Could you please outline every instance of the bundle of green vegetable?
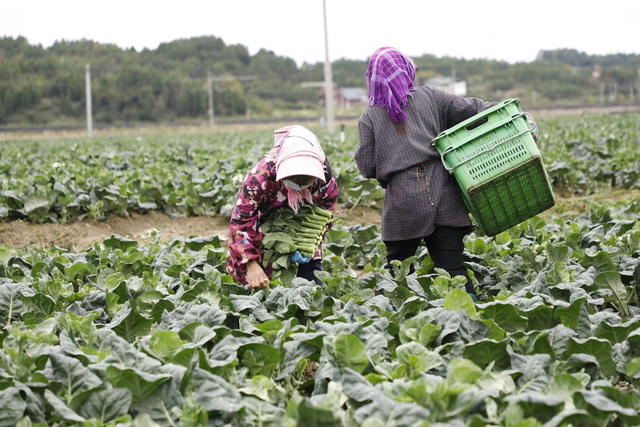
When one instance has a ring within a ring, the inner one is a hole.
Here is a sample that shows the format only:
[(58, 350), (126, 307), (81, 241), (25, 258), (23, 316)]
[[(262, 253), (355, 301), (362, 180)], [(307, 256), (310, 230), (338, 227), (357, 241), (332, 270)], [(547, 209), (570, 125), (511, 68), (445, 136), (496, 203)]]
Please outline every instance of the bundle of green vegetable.
[(287, 206), (282, 207), (272, 212), (261, 226), (261, 232), (265, 234), (261, 245), (264, 252), (263, 264), (267, 265), (270, 261), (274, 270), (287, 269), (291, 266), (291, 254), (298, 250), (305, 257), (310, 258), (314, 255), (325, 233), (332, 218), (332, 212), (312, 205), (303, 205), (297, 214)]

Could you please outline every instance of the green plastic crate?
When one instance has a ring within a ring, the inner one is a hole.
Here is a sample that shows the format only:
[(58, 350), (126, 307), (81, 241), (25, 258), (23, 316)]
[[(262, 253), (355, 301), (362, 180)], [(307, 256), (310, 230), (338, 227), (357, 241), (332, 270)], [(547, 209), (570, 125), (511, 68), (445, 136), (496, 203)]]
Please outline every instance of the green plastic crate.
[(508, 99), (441, 133), (434, 139), (433, 143), (441, 156), (444, 167), (453, 174), (461, 189), (463, 198), (468, 209), (487, 235), (495, 235), (553, 206), (555, 202), (552, 190), (539, 151), (531, 134), (532, 130), (526, 116), (521, 110), (518, 99)]

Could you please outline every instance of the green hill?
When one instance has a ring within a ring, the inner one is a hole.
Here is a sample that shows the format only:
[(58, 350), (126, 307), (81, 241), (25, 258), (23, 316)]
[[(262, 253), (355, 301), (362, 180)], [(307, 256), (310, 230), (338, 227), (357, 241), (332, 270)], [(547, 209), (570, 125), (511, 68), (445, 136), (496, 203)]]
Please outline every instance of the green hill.
[[(23, 37), (0, 37), (0, 125), (80, 124), (84, 114), (84, 66), (91, 63), (94, 115), (98, 124), (205, 120), (208, 101), (206, 87), (207, 70), (211, 71), (216, 80), (214, 102), (216, 116), (240, 116), (263, 117), (319, 114), (321, 97), (317, 88), (301, 86), (302, 82), (323, 80), (323, 63), (297, 65), (294, 60), (263, 49), (252, 56), (244, 45), (228, 45), (220, 38), (208, 36), (173, 41), (161, 44), (157, 49), (138, 51), (92, 41), (60, 41), (48, 48), (31, 44)], [(435, 76), (455, 74), (457, 78), (467, 80), (468, 94), (488, 99), (497, 99), (515, 96), (522, 98), (527, 106), (578, 105), (601, 103), (630, 103), (640, 101), (640, 55), (616, 55), (595, 56), (569, 49), (541, 52), (536, 60), (529, 63), (510, 64), (500, 61), (481, 59), (470, 60), (426, 55), (414, 58), (420, 69), (417, 77), (421, 82)], [(365, 61), (341, 59), (333, 62), (334, 79), (338, 86), (364, 86)], [(601, 74), (594, 78), (594, 70)]]

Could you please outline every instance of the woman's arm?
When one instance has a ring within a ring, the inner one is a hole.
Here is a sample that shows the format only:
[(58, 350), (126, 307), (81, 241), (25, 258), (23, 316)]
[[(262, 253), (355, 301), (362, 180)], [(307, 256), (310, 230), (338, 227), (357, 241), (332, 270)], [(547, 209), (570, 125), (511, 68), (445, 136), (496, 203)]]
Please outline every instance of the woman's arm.
[(229, 256), (227, 262), (227, 270), (238, 282), (247, 285), (247, 264), (251, 261), (261, 262), (262, 258), (260, 247), (263, 236), (258, 229), (258, 222), (260, 215), (260, 208), (265, 200), (266, 190), (266, 181), (264, 172), (259, 164), (247, 174), (238, 194), (236, 204), (232, 212), (230, 221), (228, 245), (229, 249)]
[[(442, 104), (445, 117), (445, 130), (488, 108), (497, 104), (497, 102), (490, 102), (471, 97), (466, 97), (450, 94), (439, 90), (439, 94)], [(539, 130), (537, 124), (531, 115), (527, 116), (532, 128), (532, 136), (536, 141), (539, 137)]]
[(369, 124), (365, 123), (364, 117), (362, 116), (359, 121), (358, 125), (359, 133), (359, 138), (360, 144), (355, 154), (355, 159), (358, 167), (362, 175), (367, 178), (376, 178), (376, 158), (375, 139), (373, 130)]
[(452, 127), (482, 111), (496, 104), (495, 102), (484, 101), (477, 98), (460, 96), (438, 90), (437, 92), (440, 99), (441, 111), (443, 112), (444, 118), (445, 129)]

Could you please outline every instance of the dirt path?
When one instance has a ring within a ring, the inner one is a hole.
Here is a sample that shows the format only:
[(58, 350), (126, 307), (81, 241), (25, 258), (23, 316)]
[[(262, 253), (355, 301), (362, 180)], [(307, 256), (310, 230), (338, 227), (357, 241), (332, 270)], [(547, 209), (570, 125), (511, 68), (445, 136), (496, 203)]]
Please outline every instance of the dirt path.
[[(157, 212), (152, 212), (147, 214), (133, 214), (129, 217), (111, 216), (105, 222), (93, 221), (83, 221), (66, 224), (36, 224), (23, 221), (15, 221), (7, 223), (0, 223), (0, 245), (7, 245), (13, 247), (47, 247), (56, 246), (81, 250), (85, 249), (95, 242), (103, 240), (114, 234), (143, 241), (151, 230), (155, 229), (159, 232), (162, 242), (178, 236), (186, 237), (216, 234), (227, 236), (228, 232), (228, 220), (223, 217), (192, 217), (173, 219), (164, 214)], [(370, 208), (358, 207), (352, 210), (338, 209), (337, 215), (344, 224), (350, 225), (359, 223), (370, 224), (380, 224), (380, 216), (378, 212)]]
[(133, 213), (130, 217), (110, 216), (106, 222), (84, 221), (67, 224), (35, 224), (22, 221), (15, 221), (8, 223), (0, 224), (0, 243), (14, 247), (44, 247), (57, 246), (81, 250), (87, 248), (94, 242), (103, 240), (114, 234), (143, 241), (148, 232), (153, 229), (157, 229), (163, 241), (179, 236), (187, 237), (214, 234), (221, 234), (226, 235), (228, 231), (228, 223), (223, 217), (194, 217), (173, 219), (159, 212), (152, 212), (144, 215)]
[[(111, 216), (106, 222), (84, 221), (67, 224), (35, 224), (22, 221), (16, 221), (8, 223), (0, 223), (0, 245), (7, 245), (13, 247), (46, 247), (57, 246), (79, 250), (83, 250), (97, 241), (101, 241), (114, 234), (143, 241), (152, 229), (157, 229), (163, 242), (179, 236), (186, 237), (218, 234), (226, 237), (228, 232), (228, 220), (223, 217), (193, 217), (173, 219), (159, 212), (152, 212), (147, 214), (133, 214), (129, 217)], [(557, 198), (556, 206), (540, 215), (547, 221), (554, 217), (569, 218), (574, 217), (587, 209), (589, 205), (586, 201), (602, 202), (611, 201), (622, 201), (640, 198), (640, 190), (619, 190), (586, 197)], [(357, 207), (353, 209), (339, 208), (336, 213), (339, 222), (346, 225), (361, 224), (380, 224), (380, 211), (365, 207)]]

